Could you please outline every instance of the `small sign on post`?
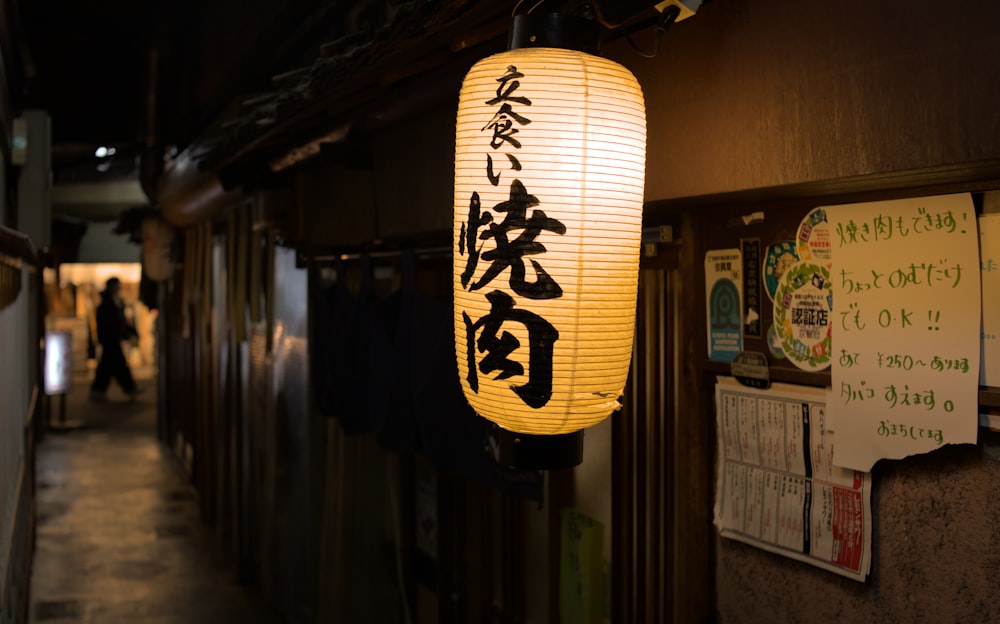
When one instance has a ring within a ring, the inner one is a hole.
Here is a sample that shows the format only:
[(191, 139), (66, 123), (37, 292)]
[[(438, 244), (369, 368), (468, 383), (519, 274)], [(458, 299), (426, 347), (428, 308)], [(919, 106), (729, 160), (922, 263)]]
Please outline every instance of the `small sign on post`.
[(85, 424), (81, 421), (75, 420), (68, 421), (66, 417), (66, 395), (71, 391), (73, 383), (73, 366), (72, 331), (47, 331), (45, 339), (44, 374), (43, 384), (46, 397), (59, 395), (59, 417), (57, 422), (53, 422), (50, 413), (47, 419), (50, 430), (67, 431), (81, 428)]
[(46, 331), (45, 343), (44, 388), (46, 395), (56, 395), (68, 393), (72, 386), (72, 333), (68, 331)]

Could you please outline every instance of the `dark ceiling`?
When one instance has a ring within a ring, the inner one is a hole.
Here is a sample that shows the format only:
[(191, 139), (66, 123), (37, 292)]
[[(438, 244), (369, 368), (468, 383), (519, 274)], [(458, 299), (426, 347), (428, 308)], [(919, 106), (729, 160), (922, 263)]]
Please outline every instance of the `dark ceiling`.
[[(26, 84), (19, 106), (47, 110), (52, 118), (54, 180), (56, 185), (138, 179), (155, 204), (156, 179), (166, 157), (185, 150), (195, 154), (201, 168), (213, 170), (228, 187), (275, 170), (275, 164), (318, 137), (335, 137), (342, 147), (363, 140), (365, 132), (441, 102), (455, 102), (462, 75), (476, 59), (503, 48), (511, 12), (521, 3), (516, 0), (164, 0), (6, 0), (13, 3), (21, 23)], [(651, 10), (652, 0), (608, 0), (606, 12)], [(531, 1), (527, 5), (585, 6), (594, 3), (581, 0)], [(115, 149), (114, 156), (95, 157), (99, 145)]]
[[(25, 45), (28, 78), (23, 107), (46, 109), (52, 118), (53, 160), (56, 184), (132, 174), (143, 149), (183, 149), (220, 118), (234, 99), (270, 88), (270, 77), (303, 61), (318, 46), (317, 39), (334, 27), (333, 20), (344, 5), (365, 3), (287, 1), (279, 2), (220, 0), (201, 2), (190, 0), (163, 1), (103, 0), (88, 3), (71, 0), (21, 0), (19, 8)], [(103, 160), (105, 171), (98, 172), (94, 151), (99, 146), (115, 147), (115, 157)]]
[(148, 33), (154, 18), (148, 3), (102, 2), (94, 5), (56, 0), (32, 0), (21, 3), (20, 9), (26, 44), (24, 48), (28, 76), (23, 103), (25, 108), (36, 108), (48, 111), (53, 121), (54, 159), (60, 174), (77, 164), (92, 169), (99, 163), (92, 157), (98, 145), (115, 146), (125, 155), (134, 152), (142, 119), (141, 103)]
[[(138, 1), (17, 0), (25, 43), (26, 86), (22, 107), (48, 110), (52, 120), (55, 183), (91, 182), (137, 175), (142, 157), (150, 160), (200, 143), (221, 167), (237, 160), (242, 171), (249, 160), (271, 157), (302, 138), (336, 122), (333, 109), (363, 108), (408, 74), (430, 72), (448, 61), (465, 36), (502, 40), (506, 17), (516, 2), (459, 0), (286, 0)], [(114, 147), (114, 157), (98, 158), (93, 154), (98, 146)]]

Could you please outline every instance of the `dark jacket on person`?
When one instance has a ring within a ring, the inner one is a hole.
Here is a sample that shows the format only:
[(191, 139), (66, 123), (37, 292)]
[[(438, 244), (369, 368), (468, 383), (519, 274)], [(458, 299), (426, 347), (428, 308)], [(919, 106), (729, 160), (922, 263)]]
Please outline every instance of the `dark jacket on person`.
[(122, 340), (126, 340), (136, 335), (134, 328), (126, 321), (123, 309), (115, 299), (105, 290), (102, 294), (102, 302), (97, 306), (96, 314), (98, 341), (106, 350), (108, 347), (119, 348)]

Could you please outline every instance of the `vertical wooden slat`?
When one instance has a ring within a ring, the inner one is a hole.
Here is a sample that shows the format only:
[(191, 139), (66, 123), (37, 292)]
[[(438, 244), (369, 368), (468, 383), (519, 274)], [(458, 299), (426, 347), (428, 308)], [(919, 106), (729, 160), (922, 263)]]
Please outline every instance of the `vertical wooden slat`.
[(248, 293), (249, 319), (250, 324), (255, 324), (261, 321), (262, 315), (261, 287), (262, 283), (262, 248), (263, 236), (257, 228), (253, 228), (250, 235), (249, 250), (249, 289)]
[(204, 295), (204, 271), (205, 229), (202, 224), (192, 228), (192, 252), (188, 293), (189, 297), (186, 308), (187, 321), (186, 326), (190, 340), (193, 377), (189, 391), (191, 395), (191, 410), (193, 438), (192, 449), (193, 480), (197, 491), (201, 515), (205, 518), (209, 514), (208, 503), (211, 499), (211, 491), (206, 484), (210, 463), (208, 451), (208, 442), (209, 438), (203, 413), (204, 376), (203, 343), (204, 325), (201, 314), (200, 303)]
[[(503, 623), (516, 623), (524, 621), (526, 608), (524, 583), (526, 560), (524, 548), (526, 535), (524, 509), (525, 502), (493, 491), (492, 496), (498, 503), (494, 508), (501, 520), (499, 530), (492, 533), (497, 539), (500, 549), (500, 557), (501, 575), (498, 599), (494, 603), (490, 618), (484, 621)], [(489, 569), (489, 562), (483, 561), (483, 569)]]
[(561, 542), (561, 533), (562, 523), (561, 518), (562, 508), (574, 506), (574, 470), (551, 470), (546, 473), (548, 488), (547, 500), (548, 504), (549, 584), (549, 609), (551, 622), (559, 622)]
[(674, 558), (676, 537), (673, 531), (677, 489), (674, 483), (675, 439), (673, 431), (677, 418), (676, 363), (681, 359), (677, 349), (678, 316), (672, 306), (678, 298), (676, 277), (677, 255), (675, 247), (661, 245), (656, 256), (644, 258), (641, 272), (632, 375), (625, 397), (624, 407), (613, 423), (613, 574), (612, 621), (672, 621), (676, 596), (673, 590), (675, 565)]
[(468, 622), (481, 621), (485, 595), (482, 591), (482, 577), (481, 552), (471, 545), (490, 539), (483, 526), (477, 523), (478, 513), (484, 497), (483, 489), (468, 481), (462, 481), (463, 494), (460, 498), (461, 504), (460, 510), (463, 533), (461, 546), (458, 550), (462, 555), (460, 562), (462, 570), (459, 595), (462, 599), (462, 620)]
[(460, 549), (462, 543), (459, 536), (460, 524), (457, 520), (456, 503), (456, 478), (439, 472), (438, 491), (439, 548), (438, 559), (438, 604), (439, 624), (459, 624), (463, 618), (457, 608), (456, 574), (460, 574), (459, 557), (456, 551)]
[(507, 610), (510, 615), (510, 622), (521, 623), (525, 621), (527, 605), (525, 584), (527, 560), (525, 549), (527, 534), (526, 526), (525, 507), (526, 502), (505, 497), (502, 499), (508, 501), (511, 507), (511, 548), (514, 558), (513, 575), (510, 581), (512, 588), (510, 605)]
[(219, 293), (217, 300), (221, 309), (212, 309), (216, 325), (213, 340), (212, 356), (214, 363), (216, 391), (215, 411), (217, 439), (216, 450), (218, 461), (217, 481), (219, 492), (217, 503), (217, 531), (223, 544), (233, 553), (238, 548), (235, 511), (236, 507), (235, 468), (235, 450), (237, 446), (235, 426), (235, 413), (232, 397), (234, 387), (233, 376), (233, 366), (236, 360), (233, 356), (232, 317), (234, 290), (233, 285), (236, 248), (236, 212), (229, 212), (219, 245), (224, 247), (225, 253), (220, 255), (220, 266), (213, 266), (213, 275), (218, 281), (212, 288)]
[(627, 443), (630, 419), (627, 415), (631, 402), (626, 394), (625, 400), (626, 406), (612, 417), (612, 534), (611, 573), (612, 577), (611, 600), (612, 621), (628, 621), (627, 594), (629, 585), (628, 563), (632, 560), (630, 547), (631, 531), (628, 523), (630, 498), (627, 494), (628, 484), (631, 474), (628, 468)]
[[(507, 579), (504, 569), (498, 576), (496, 572), (497, 566), (502, 564), (496, 558), (498, 538), (502, 546), (502, 537), (498, 535), (497, 518), (497, 494), (490, 492), (481, 498), (480, 511), (480, 524), (486, 538), (481, 540), (480, 549), (481, 562), (482, 566), (481, 587), (482, 603), (480, 611), (483, 617), (483, 621), (492, 621), (499, 605), (503, 605), (505, 584)], [(504, 552), (500, 549), (500, 560)]]
[(662, 531), (664, 542), (661, 559), (662, 591), (665, 601), (661, 615), (662, 621), (677, 621), (673, 616), (673, 601), (672, 582), (676, 552), (675, 542), (679, 537), (674, 533), (675, 517), (680, 493), (676, 486), (674, 465), (675, 455), (673, 449), (675, 441), (674, 430), (681, 414), (677, 400), (677, 382), (680, 358), (677, 348), (678, 344), (677, 337), (680, 323), (677, 311), (680, 284), (675, 270), (668, 270), (665, 275), (665, 288), (662, 302), (660, 324), (665, 330), (662, 336), (661, 364), (662, 368), (661, 383), (664, 390), (661, 396), (664, 420), (661, 441), (664, 457), (660, 464), (664, 486), (664, 499)]
[(247, 341), (247, 314), (248, 292), (248, 279), (251, 253), (250, 248), (251, 237), (250, 228), (250, 211), (248, 206), (238, 212), (239, 218), (237, 232), (237, 245), (235, 273), (235, 304), (233, 314), (236, 342), (243, 342)]
[(659, 353), (661, 348), (659, 318), (662, 271), (646, 269), (642, 272), (640, 280), (642, 293), (639, 310), (642, 319), (638, 367), (640, 372), (636, 379), (641, 379), (640, 398), (636, 420), (637, 424), (636, 448), (640, 453), (641, 463), (637, 466), (639, 487), (636, 500), (636, 513), (639, 526), (637, 533), (636, 555), (639, 560), (639, 585), (644, 593), (637, 597), (637, 611), (656, 621), (661, 621), (659, 605), (663, 594), (658, 573), (660, 562), (660, 536), (662, 485), (657, 467), (663, 460), (663, 450), (659, 446), (660, 414)]
[[(240, 328), (234, 351), (237, 390), (235, 394), (237, 433), (236, 457), (238, 480), (238, 557), (240, 581), (249, 582), (253, 580), (252, 512), (251, 503), (254, 486), (252, 478), (252, 451), (254, 442), (252, 435), (252, 413), (250, 405), (250, 334), (247, 313), (248, 283), (251, 251), (250, 247), (251, 233), (250, 229), (252, 205), (247, 205), (241, 212), (241, 226), (239, 230), (240, 248), (237, 253), (238, 297), (238, 318)], [(325, 438), (320, 430), (312, 432), (310, 439), (316, 441), (310, 448), (310, 459), (321, 468), (314, 474), (321, 474)], [(310, 571), (313, 579), (317, 577), (315, 565)], [(316, 478), (317, 482), (322, 483), (322, 479)]]
[(672, 446), (675, 452), (676, 486), (684, 495), (683, 504), (677, 506), (675, 534), (677, 551), (674, 570), (675, 622), (708, 622), (714, 617), (714, 595), (712, 565), (712, 489), (713, 423), (706, 415), (710, 413), (712, 384), (705, 383), (702, 373), (702, 365), (707, 356), (705, 317), (704, 252), (701, 231), (713, 225), (687, 212), (681, 223), (681, 238), (684, 242), (679, 258), (679, 271), (683, 292), (680, 316), (682, 343), (678, 352), (682, 357), (679, 396), (683, 409), (677, 416), (676, 437)]
[(196, 358), (200, 363), (200, 373), (197, 380), (198, 412), (197, 416), (202, 434), (201, 439), (199, 463), (200, 467), (198, 492), (200, 496), (202, 512), (206, 520), (214, 522), (216, 509), (215, 504), (218, 494), (215, 478), (217, 470), (215, 418), (213, 395), (215, 377), (213, 351), (213, 339), (211, 305), (213, 288), (212, 271), (212, 223), (201, 224), (199, 279), (201, 285), (199, 307), (195, 317), (195, 323), (198, 328), (198, 335)]
[(660, 468), (665, 462), (666, 448), (662, 446), (661, 434), (663, 427), (662, 379), (663, 373), (662, 350), (662, 314), (663, 310), (662, 291), (663, 271), (646, 271), (643, 282), (646, 290), (644, 297), (644, 313), (647, 320), (644, 333), (645, 351), (644, 355), (647, 426), (647, 434), (644, 438), (649, 460), (646, 470), (649, 474), (649, 487), (645, 497), (649, 502), (646, 531), (649, 536), (649, 544), (647, 560), (647, 611), (655, 621), (663, 621), (662, 606), (665, 596), (660, 570), (662, 563), (662, 539), (664, 486)]
[[(638, 614), (648, 614), (647, 604), (648, 598), (648, 528), (647, 524), (648, 502), (648, 465), (649, 455), (647, 446), (649, 401), (648, 392), (648, 384), (644, 378), (639, 390), (639, 400), (634, 414), (635, 422), (635, 435), (632, 441), (632, 453), (636, 456), (635, 477), (635, 500), (633, 506), (633, 512), (638, 523), (634, 547), (636, 555), (635, 583), (636, 593), (635, 598)], [(639, 353), (643, 371), (647, 370), (646, 359), (646, 347), (644, 343)], [(643, 331), (648, 332), (645, 321)]]
[(274, 229), (268, 229), (266, 235), (263, 267), (265, 272), (264, 279), (265, 283), (264, 294), (267, 347), (267, 353), (273, 353), (274, 319), (274, 298), (275, 290), (274, 275), (276, 240), (276, 234)]
[(498, 619), (502, 621), (506, 615), (510, 617), (515, 600), (517, 580), (517, 575), (520, 568), (515, 562), (515, 558), (520, 550), (514, 534), (512, 501), (509, 497), (500, 497), (500, 513), (502, 521), (502, 529), (500, 542), (504, 547), (501, 553), (502, 563), (501, 599)]

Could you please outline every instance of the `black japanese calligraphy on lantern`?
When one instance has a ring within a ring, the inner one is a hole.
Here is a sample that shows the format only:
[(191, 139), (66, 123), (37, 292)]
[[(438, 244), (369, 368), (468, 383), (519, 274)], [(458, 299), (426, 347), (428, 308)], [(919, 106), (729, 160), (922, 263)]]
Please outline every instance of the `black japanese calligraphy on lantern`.
[[(554, 344), (558, 337), (558, 330), (542, 317), (528, 310), (516, 309), (514, 299), (502, 291), (496, 290), (485, 295), (491, 306), (490, 312), (474, 323), (463, 310), (466, 336), (468, 367), (467, 380), (471, 389), (478, 393), (478, 373), (489, 374), (498, 372), (496, 379), (501, 380), (524, 374), (524, 365), (508, 357), (521, 347), (520, 341), (511, 333), (503, 330), (504, 322), (522, 323), (528, 332), (528, 380), (526, 384), (510, 387), (526, 405), (536, 409), (545, 405), (552, 396), (552, 374)], [(476, 366), (477, 353), (485, 354)]]
[(530, 119), (517, 114), (509, 103), (504, 103), (497, 111), (483, 130), (489, 129), (494, 133), (490, 143), (491, 148), (498, 149), (506, 144), (518, 149), (522, 146), (520, 141), (513, 136), (520, 131), (514, 127), (514, 123), (525, 125), (530, 123)]
[[(535, 279), (532, 283), (527, 280), (526, 256), (546, 253), (546, 247), (535, 239), (544, 231), (563, 235), (567, 229), (563, 223), (546, 215), (543, 210), (533, 210), (528, 217), (528, 209), (538, 205), (538, 198), (529, 194), (520, 180), (515, 179), (511, 185), (508, 200), (495, 205), (492, 210), (506, 215), (501, 223), (494, 222), (492, 213), (481, 211), (478, 193), (474, 193), (470, 205), (468, 222), (461, 227), (460, 253), (465, 253), (463, 247), (468, 247), (468, 256), (465, 269), (461, 276), (461, 284), (472, 292), (490, 284), (505, 269), (510, 268), (509, 287), (518, 295), (533, 299), (550, 299), (562, 296), (563, 290), (536, 260), (527, 257), (535, 274)], [(481, 277), (470, 286), (469, 282), (477, 267), (480, 258), (491, 263)], [(493, 240), (493, 248), (480, 254), (475, 244), (477, 240)], [(515, 231), (520, 232), (512, 239), (510, 235)]]
[[(516, 178), (511, 181), (507, 199), (492, 206), (483, 207), (480, 192), (473, 192), (470, 198), (467, 221), (460, 226), (458, 253), (466, 259), (459, 279), (463, 288), (470, 292), (484, 289), (509, 269), (504, 290), (491, 290), (485, 295), (491, 310), (479, 319), (471, 319), (466, 311), (462, 312), (465, 327), (469, 389), (478, 394), (480, 375), (491, 375), (496, 381), (526, 375), (527, 383), (509, 387), (527, 406), (537, 409), (547, 404), (553, 393), (554, 346), (559, 336), (558, 330), (538, 313), (519, 307), (514, 297), (505, 290), (525, 299), (553, 299), (563, 296), (563, 290), (537, 259), (548, 251), (538, 239), (544, 232), (564, 235), (566, 226), (537, 207), (540, 201), (527, 190), (523, 182)], [(524, 75), (513, 66), (509, 66), (497, 80), (496, 96), (486, 101), (487, 106), (496, 106), (494, 114), (482, 128), (492, 153), (487, 153), (485, 177), (493, 187), (499, 187), (502, 174), (495, 168), (495, 159), (506, 157), (511, 171), (517, 172), (523, 169), (516, 152), (522, 148), (521, 129), (532, 122), (523, 112), (532, 100), (517, 93)], [(527, 346), (511, 330), (513, 325), (522, 325), (527, 331)]]
[(512, 102), (527, 106), (531, 105), (530, 99), (526, 97), (512, 95), (520, 87), (520, 83), (519, 79), (526, 76), (517, 70), (516, 66), (511, 65), (506, 68), (506, 73), (496, 80), (499, 83), (496, 92), (496, 97), (486, 101), (486, 104), (493, 105), (503, 102), (507, 103)]
[[(523, 125), (531, 124), (531, 120), (515, 110), (514, 105), (530, 106), (531, 102), (529, 98), (513, 94), (520, 86), (519, 78), (523, 78), (524, 74), (519, 72), (515, 66), (508, 66), (504, 75), (497, 79), (496, 97), (487, 100), (486, 104), (490, 106), (501, 104), (490, 120), (482, 129), (492, 131), (490, 146), (494, 151), (503, 148), (521, 149), (521, 142), (514, 136), (520, 132), (514, 124)], [(494, 168), (493, 156), (487, 153), (487, 177), (493, 186), (499, 185), (500, 175)], [(522, 167), (517, 157), (509, 151), (505, 153), (513, 171), (520, 171)]]
[[(487, 155), (487, 176), (493, 186), (499, 186), (500, 174), (494, 172), (492, 155)], [(514, 155), (507, 153), (507, 157), (511, 164), (511, 169), (515, 171), (520, 171), (522, 168), (518, 159)]]
[(465, 268), (459, 279), (463, 287), (467, 287), (469, 281), (477, 268), (479, 259), (479, 250), (477, 246), (477, 241), (481, 227), (488, 224), (492, 221), (492, 214), (481, 215), (481, 201), (478, 192), (473, 192), (470, 202), (467, 222), (462, 224), (459, 239), (459, 252), (463, 257), (468, 252)]

